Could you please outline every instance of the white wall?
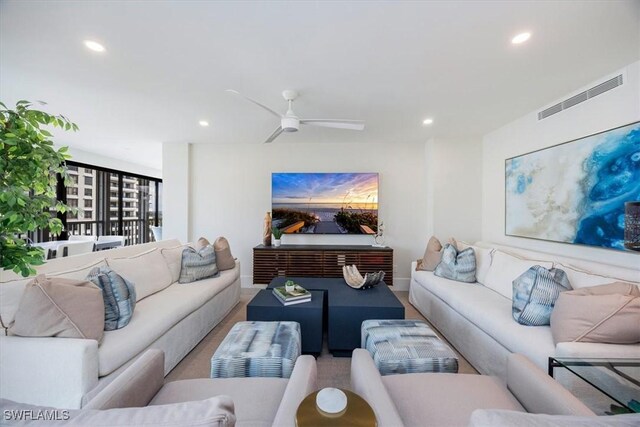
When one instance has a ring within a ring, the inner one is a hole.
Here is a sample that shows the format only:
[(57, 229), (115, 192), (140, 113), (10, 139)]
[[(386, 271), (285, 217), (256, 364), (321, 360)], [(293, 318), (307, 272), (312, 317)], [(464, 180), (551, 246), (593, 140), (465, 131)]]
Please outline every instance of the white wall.
[(441, 242), (446, 242), (452, 237), (458, 240), (473, 242), (481, 239), (482, 213), (481, 209), (482, 201), (482, 142), (480, 137), (464, 139), (445, 139), (437, 138), (429, 140), (426, 145), (426, 158), (428, 174), (427, 202), (428, 206), (428, 232), (439, 238)]
[(177, 239), (182, 242), (186, 242), (190, 241), (190, 223), (189, 219), (190, 209), (190, 164), (189, 160), (190, 144), (184, 143), (177, 143), (169, 144), (165, 143), (163, 146), (163, 172), (162, 176), (163, 180), (163, 239)]
[(69, 147), (69, 153), (72, 157), (71, 160), (82, 163), (118, 170), (156, 178), (161, 178), (163, 174), (161, 170), (137, 164), (131, 161), (127, 161), (110, 157), (103, 156), (98, 154), (77, 149), (73, 147)]
[(575, 139), (640, 120), (640, 62), (636, 62), (622, 70), (614, 73), (563, 97), (563, 99), (583, 91), (622, 72), (624, 80), (623, 85), (585, 102), (545, 119), (538, 121), (537, 112), (561, 100), (556, 100), (501, 128), (485, 136), (483, 140), (483, 153), (482, 188), (483, 192), (482, 239), (489, 241), (530, 249), (591, 260), (601, 261), (623, 266), (638, 266), (640, 260), (637, 254), (591, 247), (542, 241), (506, 236), (504, 230), (505, 210), (504, 161), (508, 158)]
[[(188, 162), (183, 157), (184, 152), (177, 153), (174, 144), (164, 144), (164, 221), (166, 237), (177, 237), (183, 240), (193, 240), (205, 236), (212, 239), (222, 234), (229, 239), (233, 254), (241, 260), (243, 287), (252, 283), (252, 248), (261, 242), (264, 214), (271, 209), (271, 172), (376, 172), (380, 173), (379, 216), (385, 224), (386, 244), (394, 248), (394, 263), (397, 267), (394, 279), (399, 289), (407, 288), (410, 275), (410, 262), (422, 255), (427, 240), (426, 217), (426, 174), (424, 145), (408, 144), (323, 144), (301, 143), (296, 144), (279, 142), (271, 144), (246, 144), (242, 145), (196, 144), (190, 146)], [(329, 244), (373, 244), (372, 236), (322, 236), (286, 235), (282, 243)], [(191, 194), (188, 206), (184, 206), (184, 194)], [(171, 205), (176, 202), (179, 198), (181, 212)], [(187, 186), (183, 181), (186, 172), (190, 178)], [(188, 239), (180, 238), (187, 228)]]

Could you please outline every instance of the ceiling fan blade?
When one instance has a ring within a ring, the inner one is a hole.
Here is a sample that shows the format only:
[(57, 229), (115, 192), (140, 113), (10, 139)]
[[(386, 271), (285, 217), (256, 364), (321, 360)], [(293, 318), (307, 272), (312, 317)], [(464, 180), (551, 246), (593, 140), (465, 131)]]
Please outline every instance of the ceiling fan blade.
[(258, 106), (266, 110), (272, 114), (279, 118), (282, 118), (283, 116), (272, 109), (252, 99), (241, 94), (237, 91), (232, 89), (228, 89), (225, 91), (236, 95), (241, 97)]
[(319, 119), (303, 119), (299, 121), (302, 124), (324, 127), (344, 129), (357, 130), (363, 130), (365, 126), (365, 122), (358, 120), (347, 120)]
[(281, 126), (277, 126), (279, 127), (263, 142), (268, 143), (270, 143), (276, 139), (283, 131), (283, 129)]

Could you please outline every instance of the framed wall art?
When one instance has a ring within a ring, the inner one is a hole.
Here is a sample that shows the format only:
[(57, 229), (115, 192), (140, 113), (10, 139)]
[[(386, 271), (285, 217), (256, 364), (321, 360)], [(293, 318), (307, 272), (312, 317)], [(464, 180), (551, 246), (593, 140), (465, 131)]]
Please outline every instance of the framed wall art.
[(587, 245), (620, 250), (624, 250), (624, 202), (640, 200), (640, 121), (505, 160), (505, 235), (523, 237), (559, 242)]

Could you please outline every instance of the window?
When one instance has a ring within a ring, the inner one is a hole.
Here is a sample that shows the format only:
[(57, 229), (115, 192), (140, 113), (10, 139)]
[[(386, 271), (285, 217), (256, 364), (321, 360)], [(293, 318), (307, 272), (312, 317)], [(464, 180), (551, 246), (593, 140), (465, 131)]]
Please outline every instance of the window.
[[(67, 166), (71, 172), (71, 182), (68, 187), (59, 189), (58, 199), (67, 201), (68, 206), (79, 209), (77, 213), (67, 212), (61, 216), (66, 235), (125, 235), (125, 245), (144, 243), (152, 241), (151, 226), (158, 226), (162, 224), (161, 217), (158, 207), (161, 194), (161, 180), (69, 161)], [(52, 237), (41, 233), (42, 237), (34, 235), (34, 241), (48, 240)], [(78, 200), (78, 194), (82, 194), (81, 201)]]

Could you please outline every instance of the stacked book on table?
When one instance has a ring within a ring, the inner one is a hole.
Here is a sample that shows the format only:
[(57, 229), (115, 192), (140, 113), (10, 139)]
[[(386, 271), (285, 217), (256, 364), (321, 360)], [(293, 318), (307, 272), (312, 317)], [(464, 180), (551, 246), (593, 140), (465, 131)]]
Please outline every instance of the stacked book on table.
[(291, 305), (303, 303), (311, 301), (311, 293), (299, 285), (295, 285), (294, 290), (290, 291), (286, 290), (285, 286), (273, 288), (272, 292), (281, 303), (286, 306)]

